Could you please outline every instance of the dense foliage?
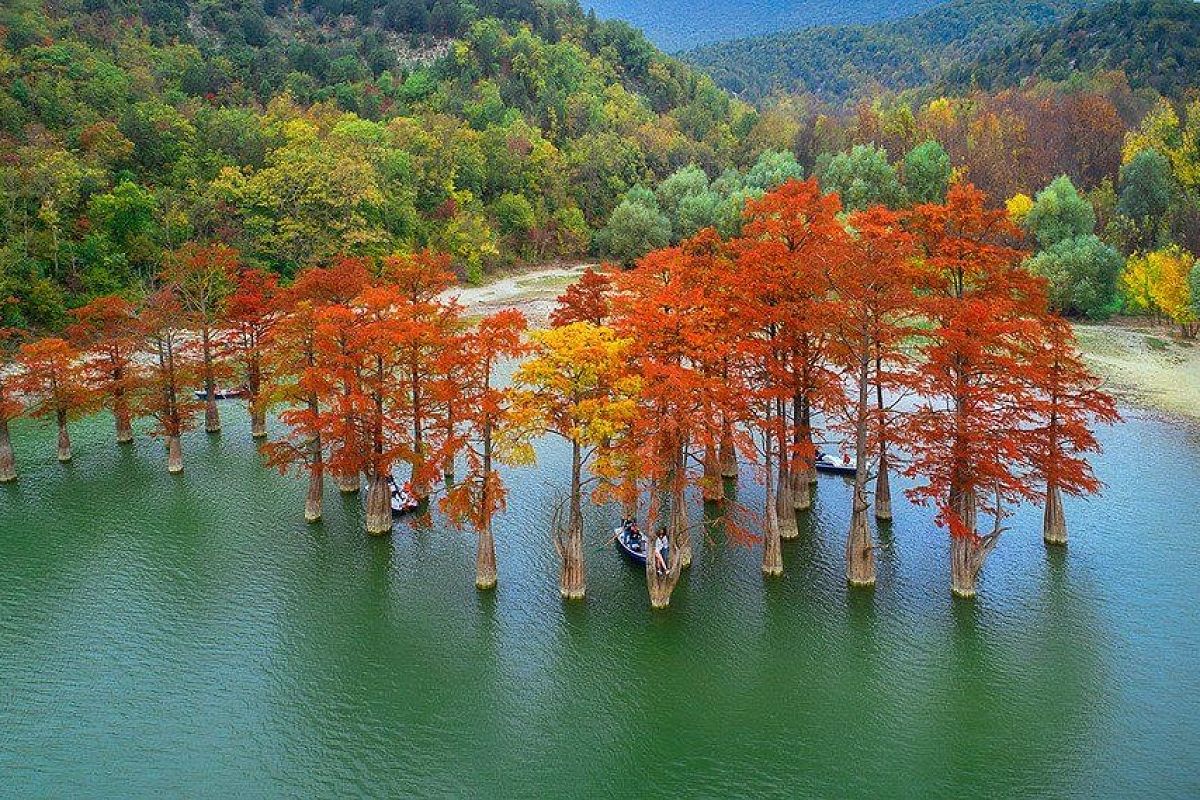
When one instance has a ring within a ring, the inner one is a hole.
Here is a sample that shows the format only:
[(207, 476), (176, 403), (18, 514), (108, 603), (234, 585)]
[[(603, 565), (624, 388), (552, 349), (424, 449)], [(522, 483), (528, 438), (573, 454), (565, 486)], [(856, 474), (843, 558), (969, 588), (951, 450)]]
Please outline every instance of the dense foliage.
[(666, 58), (624, 23), (598, 21), (567, 0), (469, 4), (458, 0), (282, 3), (96, 2), (45, 3), (20, 0), (0, 8), (0, 284), (18, 302), (7, 309), (11, 324), (56, 327), (67, 321), (67, 308), (100, 294), (148, 289), (163, 252), (191, 239), (219, 239), (237, 247), (247, 262), (288, 276), (340, 253), (378, 255), (432, 246), (452, 254), (457, 271), (474, 279), (495, 265), (587, 252), (591, 235), (629, 188), (693, 162), (716, 172), (736, 163), (738, 131), (753, 122), (750, 110), (733, 102), (709, 80)]
[(1029, 78), (1065, 80), (1074, 73), (1122, 69), (1135, 87), (1147, 86), (1173, 98), (1196, 86), (1200, 75), (1200, 6), (1190, 0), (1121, 0), (1098, 7), (1084, 9), (1058, 24), (1027, 32), (1014, 40), (984, 53), (976, 62), (959, 65), (946, 72), (949, 86), (978, 85), (985, 88), (1017, 85)]

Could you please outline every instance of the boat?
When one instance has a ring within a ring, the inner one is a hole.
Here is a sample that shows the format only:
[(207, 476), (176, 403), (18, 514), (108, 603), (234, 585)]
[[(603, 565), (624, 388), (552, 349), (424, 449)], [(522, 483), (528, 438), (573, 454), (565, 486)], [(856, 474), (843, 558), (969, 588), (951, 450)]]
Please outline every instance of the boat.
[[(222, 388), (214, 388), (213, 397), (216, 400), (224, 400), (244, 397), (247, 392), (246, 387)], [(201, 389), (193, 392), (197, 400), (208, 400), (208, 394), (206, 390)]]
[(821, 451), (817, 451), (816, 458), (814, 465), (816, 470), (823, 473), (847, 476), (855, 476), (856, 470), (852, 463), (835, 461), (832, 457)]
[(416, 510), (420, 506), (420, 501), (411, 492), (406, 484), (404, 489), (399, 488), (394, 479), (389, 478), (390, 494), (390, 505), (393, 516), (401, 516)]
[(643, 534), (636, 543), (630, 538), (629, 529), (623, 525), (614, 529), (614, 539), (621, 553), (630, 560), (644, 566), (646, 562), (646, 551), (647, 541)]

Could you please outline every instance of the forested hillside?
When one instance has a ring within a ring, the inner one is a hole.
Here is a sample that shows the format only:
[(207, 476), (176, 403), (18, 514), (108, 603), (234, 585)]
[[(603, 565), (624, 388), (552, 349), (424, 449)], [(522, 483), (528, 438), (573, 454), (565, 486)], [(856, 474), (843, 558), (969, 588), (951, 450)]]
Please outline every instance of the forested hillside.
[(759, 99), (774, 92), (811, 93), (830, 102), (843, 102), (884, 89), (897, 90), (923, 85), (938, 79), (949, 66), (1011, 40), (1025, 32), (1054, 22), (1084, 6), (1096, 4), (1096, 0), (953, 0), (914, 16), (877, 24), (818, 28), (724, 42), (689, 51), (680, 57), (712, 75), (725, 88), (748, 99)]
[(954, 88), (966, 88), (973, 84), (988, 88), (1016, 85), (1031, 77), (1059, 81), (1067, 79), (1074, 71), (1123, 70), (1134, 87), (1150, 86), (1162, 94), (1177, 97), (1200, 82), (1200, 5), (1190, 0), (1122, 0), (1096, 8), (1083, 10), (1057, 25), (1027, 32), (1014, 41), (988, 51), (977, 62), (954, 65), (947, 72), (947, 83)]
[(821, 25), (866, 24), (914, 14), (941, 3), (946, 0), (910, 0), (900, 3), (884, 0), (713, 0), (701, 4), (688, 0), (587, 0), (584, 6), (593, 7), (601, 17), (626, 20), (645, 32), (652, 41), (669, 52), (713, 42), (780, 31), (793, 31)]
[(457, 0), (328, 0), (288, 3), (92, 0), (13, 0), (0, 11), (0, 296), (15, 298), (4, 313), (17, 325), (61, 325), (67, 307), (95, 295), (144, 287), (158, 268), (164, 252), (192, 239), (220, 239), (237, 247), (248, 261), (287, 275), (338, 254), (373, 255), (430, 247), (450, 253), (460, 273), (473, 277), (498, 264), (586, 253), (592, 233), (628, 188), (694, 162), (716, 172), (735, 164), (738, 126), (751, 114), (705, 78), (662, 55), (626, 23), (598, 21), (567, 0), (468, 3)]

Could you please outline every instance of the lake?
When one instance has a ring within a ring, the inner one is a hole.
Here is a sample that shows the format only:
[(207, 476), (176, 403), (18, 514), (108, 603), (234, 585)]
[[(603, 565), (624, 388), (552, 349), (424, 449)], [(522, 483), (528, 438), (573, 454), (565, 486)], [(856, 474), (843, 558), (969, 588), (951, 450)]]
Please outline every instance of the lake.
[[(950, 599), (945, 536), (931, 525), (931, 513), (897, 500), (895, 525), (883, 532), (876, 591), (850, 593), (844, 585), (842, 555), (850, 486), (825, 476), (799, 541), (784, 544), (785, 577), (764, 584), (757, 549), (725, 544), (716, 529), (697, 539), (697, 559), (665, 613), (648, 610), (643, 576), (603, 544), (617, 511), (590, 511), (587, 602), (566, 606), (558, 597), (547, 502), (568, 474), (566, 450), (550, 440), (539, 446), (540, 468), (510, 472), (510, 507), (496, 525), (500, 585), (488, 595), (473, 589), (473, 536), (440, 526), (418, 531), (401, 521), (390, 538), (367, 539), (359, 499), (327, 490), (324, 522), (302, 522), (304, 481), (261, 468), (242, 408), (226, 403), (224, 433), (185, 437), (185, 473), (169, 477), (161, 444), (143, 437), (131, 448), (116, 448), (107, 416), (75, 425), (75, 463), (54, 463), (52, 430), (24, 421), (14, 427), (21, 479), (0, 492), (0, 795), (17, 797), (539, 796), (772, 797), (823, 796), (922, 797), (1194, 797), (1200, 794), (1200, 544), (1200, 427), (1127, 412), (1127, 423), (1100, 433), (1107, 449), (1095, 464), (1108, 489), (1098, 500), (1069, 500), (1070, 551), (1048, 553), (1041, 542), (1039, 510), (1022, 509), (985, 569), (975, 603)], [(751, 504), (762, 494), (743, 477), (740, 496)]]

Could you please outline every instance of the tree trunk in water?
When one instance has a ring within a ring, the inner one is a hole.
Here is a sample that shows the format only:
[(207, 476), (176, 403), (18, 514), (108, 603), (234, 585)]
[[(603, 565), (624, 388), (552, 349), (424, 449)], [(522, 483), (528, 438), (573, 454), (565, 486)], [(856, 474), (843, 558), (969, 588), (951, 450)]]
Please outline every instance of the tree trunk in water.
[(848, 583), (852, 586), (873, 586), (875, 582), (875, 567), (873, 542), (867, 519), (869, 505), (866, 500), (865, 486), (859, 488), (857, 480), (853, 500), (853, 508), (846, 546), (846, 574)]
[(885, 446), (880, 453), (878, 464), (878, 472), (876, 480), (875, 497), (875, 518), (880, 521), (892, 521), (892, 515), (888, 459)]
[[(796, 501), (792, 494), (793, 485), (790, 471), (781, 456), (776, 485), (776, 494), (774, 502), (779, 536), (783, 539), (790, 540), (798, 538), (799, 534), (796, 513)], [(802, 491), (807, 495), (809, 491), (808, 486), (802, 486)]]
[(722, 473), (717, 446), (712, 443), (708, 443), (705, 448), (705, 453), (703, 465), (702, 494), (705, 503), (719, 503), (724, 501), (724, 490)]
[(677, 549), (679, 556), (680, 568), (690, 568), (693, 560), (693, 550), (690, 536), (688, 520), (684, 497), (681, 491), (673, 504), (672, 515), (672, 532), (671, 537), (673, 544), (673, 549)]
[(390, 500), (390, 491), (386, 475), (381, 473), (371, 476), (366, 502), (366, 529), (368, 534), (375, 535), (383, 535), (389, 533), (392, 528), (392, 520)]
[(320, 520), (323, 514), (323, 487), (324, 467), (319, 451), (309, 468), (309, 484), (305, 507), (305, 519), (309, 522), (314, 522)]
[(119, 445), (133, 442), (132, 417), (126, 397), (123, 392), (115, 396), (113, 410), (116, 434), (116, 440)]
[(478, 590), (488, 590), (494, 588), (497, 583), (497, 570), (494, 539), (489, 518), (480, 528), (478, 532), (476, 560), (476, 578), (475, 584)]
[[(680, 527), (675, 509), (671, 509), (668, 529), (669, 549), (667, 569), (661, 576), (656, 569), (654, 554), (652, 549), (647, 554), (646, 572), (648, 593), (652, 609), (663, 609), (669, 606), (672, 593), (678, 582), (681, 570), (681, 556), (676, 533)], [(655, 537), (652, 535), (650, 543), (651, 549)]]
[(252, 405), (250, 414), (251, 418), (251, 435), (253, 439), (260, 439), (266, 437), (267, 433), (266, 426), (266, 411), (258, 407), (258, 403), (256, 402)]
[(7, 483), (15, 480), (17, 476), (14, 453), (13, 452), (7, 419), (0, 417), (0, 483)]
[(1044, 542), (1048, 545), (1067, 545), (1068, 535), (1062, 503), (1061, 491), (1057, 485), (1051, 484), (1047, 491), (1044, 519)]
[(182, 472), (183, 468), (183, 462), (181, 444), (179, 436), (172, 436), (170, 435), (166, 437), (167, 461), (167, 469), (169, 474), (176, 474)]
[(361, 484), (360, 476), (357, 472), (347, 473), (340, 471), (335, 471), (334, 478), (335, 483), (341, 493), (346, 494), (360, 492)]
[(60, 463), (65, 463), (71, 461), (72, 457), (72, 447), (65, 413), (59, 412), (57, 416), (58, 435), (57, 446), (57, 458)]
[(560, 559), (560, 593), (563, 598), (569, 600), (584, 599), (586, 590), (586, 580), (583, 548), (581, 483), (582, 479), (582, 452), (580, 444), (576, 441), (572, 443), (572, 478), (570, 504), (566, 529), (555, 531), (555, 543)]
[(719, 453), (720, 470), (722, 478), (738, 478), (738, 464), (732, 434), (727, 424), (720, 440)]
[[(794, 514), (790, 501), (785, 504), (780, 502), (776, 493), (773, 489), (771, 475), (773, 458), (770, 432), (766, 436), (766, 482), (763, 542), (762, 573), (766, 576), (775, 577), (783, 575), (783, 566), (780, 541), (781, 535), (780, 513), (785, 505), (792, 515), (791, 524), (793, 535), (797, 535)], [(778, 481), (781, 487), (789, 480), (783, 467), (781, 458)]]
[(205, 428), (207, 433), (217, 433), (221, 431), (221, 426), (218, 408), (215, 400), (212, 395), (213, 390), (210, 389), (205, 406)]
[(979, 536), (976, 530), (977, 509), (973, 492), (952, 491), (950, 499), (951, 509), (964, 523), (964, 535), (951, 536), (950, 548), (951, 562), (951, 587), (954, 595), (965, 598), (973, 598), (976, 594), (976, 587), (978, 576), (987, 557), (998, 543), (1000, 536), (998, 531), (987, 536)]

